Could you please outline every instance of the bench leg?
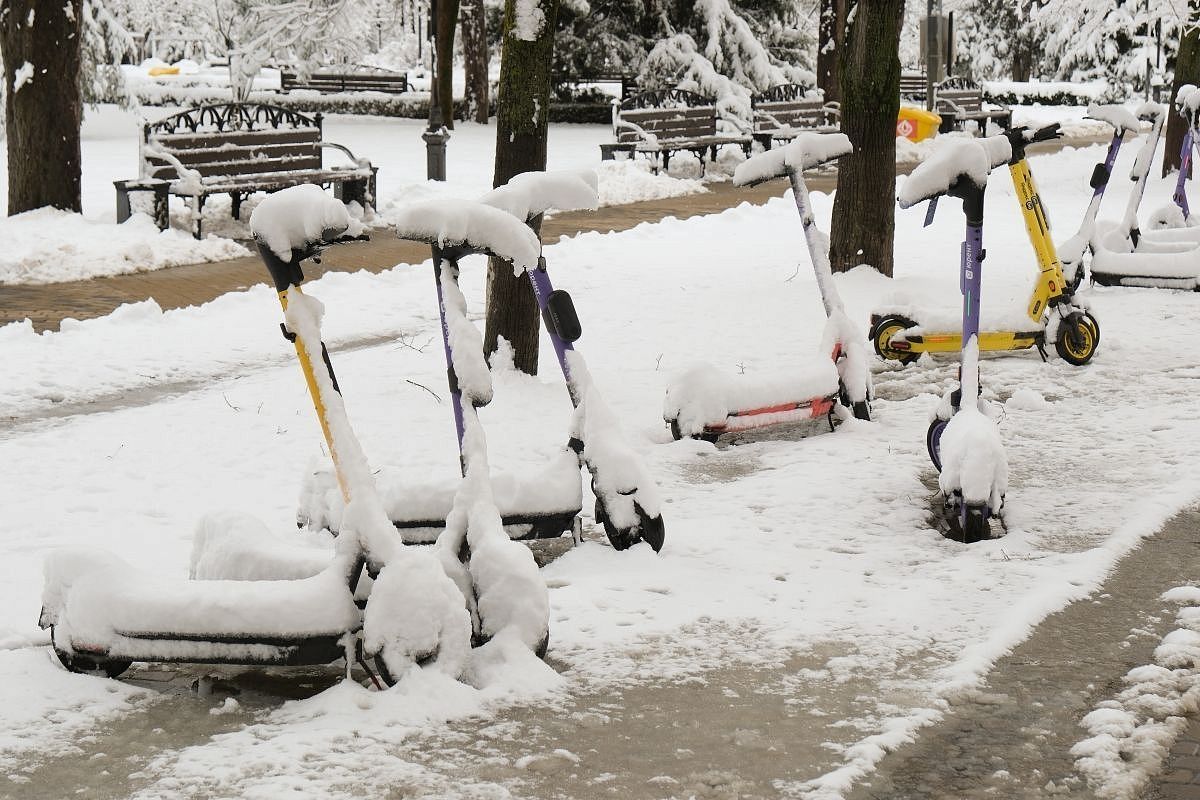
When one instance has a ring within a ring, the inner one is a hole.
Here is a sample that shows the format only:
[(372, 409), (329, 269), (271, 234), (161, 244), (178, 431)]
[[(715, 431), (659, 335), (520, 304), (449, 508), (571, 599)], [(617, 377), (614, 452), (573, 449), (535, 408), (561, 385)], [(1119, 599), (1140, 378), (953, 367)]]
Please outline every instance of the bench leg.
[[(669, 162), (671, 154), (670, 150), (664, 150), (661, 155), (661, 167), (663, 173), (669, 173)], [(655, 169), (655, 174), (657, 174), (659, 170)]]
[(193, 195), (191, 203), (192, 207), (192, 228), (194, 238), (198, 240), (202, 239), (202, 213), (205, 200), (205, 195)]
[(124, 186), (116, 185), (116, 221), (118, 225), (125, 222), (131, 217), (131, 209), (128, 189)]
[(230, 192), (233, 219), (237, 220), (241, 220), (241, 207), (243, 199), (243, 195), (239, 192)]

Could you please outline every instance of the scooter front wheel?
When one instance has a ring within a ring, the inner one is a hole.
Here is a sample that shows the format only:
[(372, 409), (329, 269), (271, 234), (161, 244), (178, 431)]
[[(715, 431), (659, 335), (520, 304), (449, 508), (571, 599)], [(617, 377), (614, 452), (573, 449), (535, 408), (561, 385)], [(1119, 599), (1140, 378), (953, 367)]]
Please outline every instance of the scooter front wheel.
[(927, 430), (926, 439), (927, 450), (932, 463), (940, 473), (942, 469), (942, 465), (940, 453), (940, 443), (942, 435), (949, 421), (938, 419), (934, 419), (930, 424)]
[(1085, 365), (1093, 358), (1099, 343), (1099, 324), (1089, 312), (1077, 312), (1070, 315), (1060, 323), (1058, 336), (1055, 342), (1056, 351), (1062, 359), (1075, 366)]
[(919, 354), (914, 352), (897, 350), (890, 347), (891, 340), (897, 335), (908, 328), (914, 327), (916, 323), (909, 319), (896, 315), (887, 315), (878, 320), (871, 329), (870, 336), (874, 349), (878, 356), (886, 360), (895, 360), (905, 365), (913, 363), (919, 358)]
[(971, 544), (986, 540), (991, 538), (990, 525), (990, 514), (987, 504), (952, 505), (948, 504), (949, 538), (964, 544)]
[(637, 515), (637, 524), (632, 528), (620, 529), (612, 522), (604, 506), (602, 499), (598, 497), (595, 508), (595, 518), (603, 527), (612, 547), (619, 551), (628, 549), (639, 541), (647, 542), (655, 552), (659, 552), (665, 542), (665, 526), (661, 516), (651, 518), (638, 503), (634, 501), (634, 509)]

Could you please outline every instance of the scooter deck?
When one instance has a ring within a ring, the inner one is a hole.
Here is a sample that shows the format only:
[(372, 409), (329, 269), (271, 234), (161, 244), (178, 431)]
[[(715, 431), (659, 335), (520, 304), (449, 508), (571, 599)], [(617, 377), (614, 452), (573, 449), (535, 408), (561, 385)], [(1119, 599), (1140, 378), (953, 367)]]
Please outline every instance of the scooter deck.
[(116, 631), (123, 639), (118, 646), (109, 648), (90, 648), (85, 644), (71, 642), (76, 654), (98, 659), (145, 662), (200, 663), (230, 664), (252, 666), (313, 666), (329, 664), (344, 659), (345, 651), (342, 642), (346, 632), (293, 639), (245, 636), (194, 636), (157, 632)]
[(794, 422), (816, 420), (828, 418), (837, 400), (837, 393), (802, 401), (731, 411), (722, 425), (705, 425), (702, 437), (715, 437), (725, 434), (745, 431)]
[[(962, 336), (960, 331), (955, 333), (903, 334), (893, 337), (888, 346), (891, 349), (916, 353), (959, 353), (962, 348)], [(1028, 331), (984, 331), (979, 333), (979, 350), (984, 351), (1012, 351), (1032, 348), (1039, 344), (1044, 334), (1041, 330)]]
[[(511, 539), (521, 541), (556, 538), (566, 533), (573, 533), (582, 507), (557, 511), (533, 513), (516, 513), (502, 516), (502, 524)], [(392, 519), (393, 524), (401, 534), (404, 544), (432, 544), (445, 526), (445, 520), (400, 520)]]

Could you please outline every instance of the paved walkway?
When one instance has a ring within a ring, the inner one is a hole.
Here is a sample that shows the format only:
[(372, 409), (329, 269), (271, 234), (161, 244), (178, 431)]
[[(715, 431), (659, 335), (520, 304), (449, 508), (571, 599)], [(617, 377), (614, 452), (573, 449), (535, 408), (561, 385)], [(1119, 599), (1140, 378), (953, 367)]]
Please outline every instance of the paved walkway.
[(1146, 800), (1200, 800), (1200, 718), (1195, 718), (1186, 732), (1173, 745), (1166, 765), (1153, 790), (1147, 795)]
[[(267, 281), (265, 269), (257, 255), (228, 261), (175, 267), (149, 272), (46, 285), (0, 285), (0, 325), (29, 318), (37, 330), (57, 329), (63, 318), (87, 319), (106, 315), (122, 304), (153, 298), (165, 309), (201, 304), (227, 293)], [(572, 212), (555, 215), (544, 222), (542, 231), (545, 242), (584, 231), (620, 231), (670, 216), (684, 218), (721, 211), (744, 202), (762, 204), (785, 193), (788, 184), (781, 179), (748, 189), (735, 187), (728, 183), (710, 183), (708, 193), (608, 207), (591, 212)], [(333, 270), (353, 271), (363, 269), (378, 272), (400, 263), (419, 263), (429, 257), (428, 245), (400, 240), (384, 228), (373, 233), (371, 242), (343, 244), (326, 252), (321, 265), (305, 264), (306, 277), (314, 278)], [(836, 182), (833, 173), (813, 175), (808, 181), (811, 190), (832, 191)]]

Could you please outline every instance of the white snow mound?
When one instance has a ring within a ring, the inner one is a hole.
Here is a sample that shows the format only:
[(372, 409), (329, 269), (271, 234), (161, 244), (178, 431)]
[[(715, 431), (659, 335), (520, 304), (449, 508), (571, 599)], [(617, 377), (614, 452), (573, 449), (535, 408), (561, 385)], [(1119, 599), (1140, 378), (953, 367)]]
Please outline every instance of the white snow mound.
[(789, 144), (757, 154), (743, 162), (736, 168), (733, 179), (734, 185), (745, 186), (787, 175), (792, 172), (805, 170), (852, 153), (854, 148), (847, 135), (840, 133), (806, 133), (799, 136)]
[(344, 205), (313, 183), (283, 189), (269, 195), (260, 202), (251, 215), (250, 228), (255, 237), (268, 246), (274, 254), (285, 261), (290, 260), (292, 251), (350, 232), (353, 236), (361, 231), (361, 225), (351, 219)]
[(486, 251), (511, 262), (516, 273), (536, 267), (541, 249), (539, 239), (529, 227), (510, 213), (490, 205), (458, 199), (435, 199), (412, 204), (400, 210), (395, 221), (398, 237), (428, 242), (439, 247), (466, 245)]

